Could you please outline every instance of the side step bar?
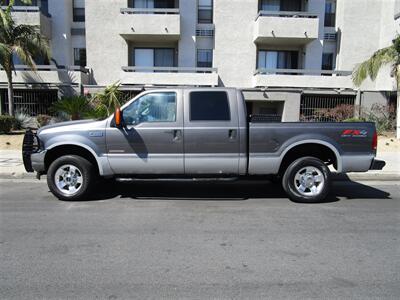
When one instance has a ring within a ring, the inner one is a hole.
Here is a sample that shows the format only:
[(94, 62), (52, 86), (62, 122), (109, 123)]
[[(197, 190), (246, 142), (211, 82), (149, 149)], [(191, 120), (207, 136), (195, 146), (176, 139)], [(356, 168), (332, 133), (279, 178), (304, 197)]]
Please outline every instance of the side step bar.
[(227, 177), (213, 178), (209, 177), (201, 178), (138, 178), (134, 177), (130, 178), (121, 177), (117, 177), (115, 181), (122, 182), (146, 181), (169, 182), (200, 182), (217, 181), (222, 182), (220, 181), (226, 182), (230, 182), (239, 180), (239, 177)]

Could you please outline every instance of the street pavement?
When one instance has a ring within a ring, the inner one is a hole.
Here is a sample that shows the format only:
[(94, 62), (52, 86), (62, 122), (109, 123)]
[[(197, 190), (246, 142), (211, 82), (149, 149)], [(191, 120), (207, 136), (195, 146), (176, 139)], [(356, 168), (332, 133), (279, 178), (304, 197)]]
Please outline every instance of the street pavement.
[(288, 200), (278, 185), (260, 181), (210, 183), (202, 182), (131, 182), (119, 183), (107, 182), (99, 186), (92, 200), (77, 202), (65, 202), (57, 200), (50, 194), (44, 181), (0, 179), (0, 299), (211, 299), (398, 299), (400, 294), (400, 183), (395, 181), (334, 182), (333, 190), (326, 203), (314, 204), (297, 204)]

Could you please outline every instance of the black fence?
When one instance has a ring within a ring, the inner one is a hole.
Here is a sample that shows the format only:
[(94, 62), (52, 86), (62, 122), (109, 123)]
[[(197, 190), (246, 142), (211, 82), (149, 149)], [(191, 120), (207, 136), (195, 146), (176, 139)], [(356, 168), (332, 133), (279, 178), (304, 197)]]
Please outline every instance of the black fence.
[(303, 94), (301, 98), (300, 109), (300, 121), (307, 122), (325, 122), (336, 121), (340, 120), (340, 116), (345, 116), (344, 119), (354, 117), (354, 113), (355, 95), (315, 95)]
[[(19, 111), (23, 112), (32, 116), (36, 116), (40, 114), (51, 114), (50, 108), (53, 103), (58, 100), (58, 90), (54, 89), (38, 90), (32, 90), (26, 89), (20, 90), (16, 89), (14, 92), (14, 111)], [(8, 93), (6, 89), (0, 89), (0, 97), (2, 108), (2, 112), (4, 113), (8, 112)]]

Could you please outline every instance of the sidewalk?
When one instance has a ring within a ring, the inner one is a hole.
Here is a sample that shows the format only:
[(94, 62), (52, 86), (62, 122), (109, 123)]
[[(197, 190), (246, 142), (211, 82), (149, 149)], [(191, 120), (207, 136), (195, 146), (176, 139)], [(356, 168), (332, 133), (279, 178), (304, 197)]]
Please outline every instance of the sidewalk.
[[(394, 181), (392, 180), (400, 181), (400, 152), (383, 152), (378, 153), (377, 158), (386, 161), (386, 165), (383, 170), (369, 171), (365, 173), (348, 173), (347, 176), (352, 180), (387, 180)], [(35, 174), (26, 172), (23, 165), (21, 151), (17, 150), (0, 150), (0, 178), (34, 178)], [(339, 175), (334, 177), (337, 180), (347, 180), (346, 176)]]

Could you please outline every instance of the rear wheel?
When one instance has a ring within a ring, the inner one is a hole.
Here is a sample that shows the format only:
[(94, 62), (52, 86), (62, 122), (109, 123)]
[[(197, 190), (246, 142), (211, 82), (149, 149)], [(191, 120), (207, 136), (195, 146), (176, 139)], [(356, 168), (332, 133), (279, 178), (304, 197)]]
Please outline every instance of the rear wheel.
[(304, 157), (296, 160), (292, 163), (289, 166), (286, 170), (282, 179), (282, 185), (289, 198), (295, 202), (310, 203), (315, 203), (323, 201), (329, 193), (331, 181), (329, 168), (321, 160), (313, 157)]
[(80, 156), (72, 155), (67, 155), (59, 158), (52, 162), (47, 173), (47, 181), (50, 191), (58, 198), (62, 200), (81, 200), (89, 195), (92, 186), (96, 178), (93, 166), (90, 162)]

